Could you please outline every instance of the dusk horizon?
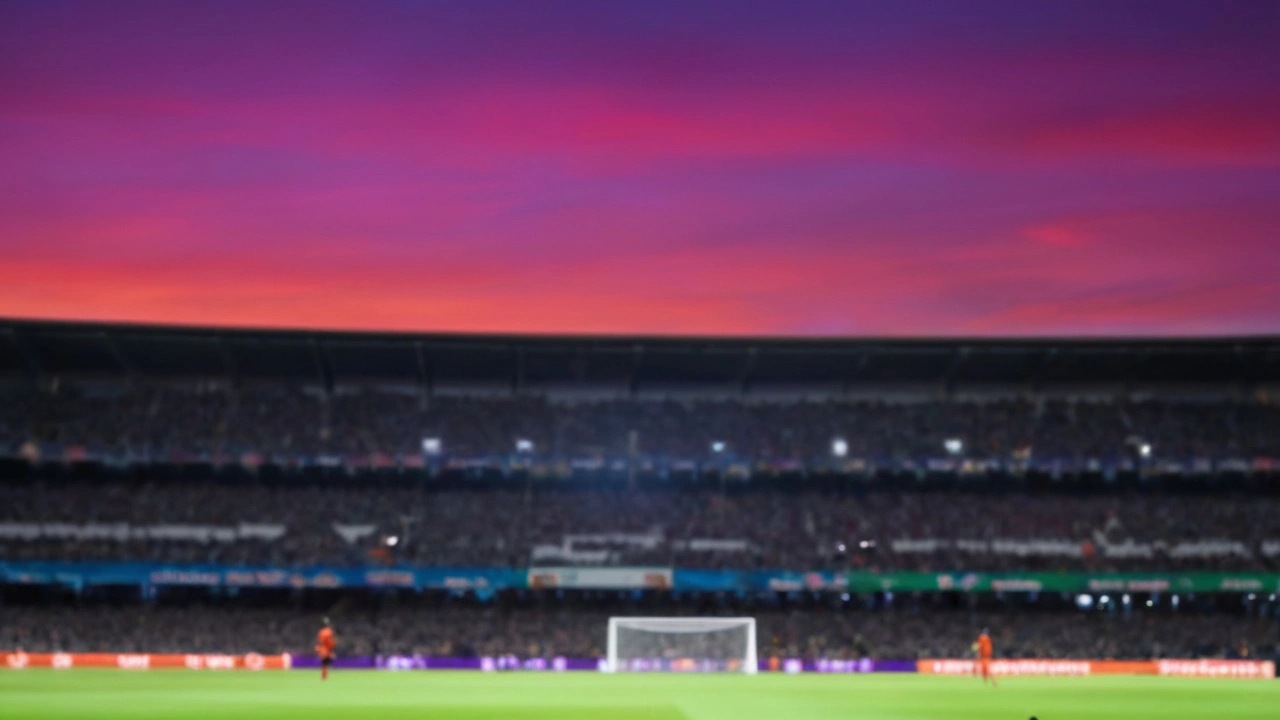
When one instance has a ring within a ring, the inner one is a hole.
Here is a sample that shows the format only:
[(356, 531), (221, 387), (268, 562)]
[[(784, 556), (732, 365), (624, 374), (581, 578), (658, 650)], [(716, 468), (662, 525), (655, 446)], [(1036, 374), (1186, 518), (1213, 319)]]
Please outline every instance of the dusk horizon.
[(389, 1), (362, 3), (6, 2), (0, 17), (0, 318), (218, 327), (406, 332), (755, 337), (1206, 337), (1280, 334), (1280, 3), (1056, 3), (768, 3), (419, 3)]

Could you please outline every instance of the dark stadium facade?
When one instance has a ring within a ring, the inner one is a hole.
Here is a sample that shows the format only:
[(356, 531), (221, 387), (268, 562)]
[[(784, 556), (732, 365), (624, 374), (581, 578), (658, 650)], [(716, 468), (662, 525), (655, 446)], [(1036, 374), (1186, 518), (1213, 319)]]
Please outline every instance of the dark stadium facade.
[(114, 324), (0, 320), (0, 376), (12, 379), (61, 377), (277, 379), (332, 387), (345, 383), (391, 383), (419, 385), (425, 392), (464, 390), (519, 393), (592, 392), (623, 396), (687, 392), (736, 396), (791, 394), (833, 397), (860, 393), (928, 392), (939, 396), (968, 392), (1066, 393), (1181, 393), (1241, 396), (1280, 387), (1280, 337), (1125, 339), (1089, 338), (1001, 339), (826, 339), (461, 335), (225, 329)]

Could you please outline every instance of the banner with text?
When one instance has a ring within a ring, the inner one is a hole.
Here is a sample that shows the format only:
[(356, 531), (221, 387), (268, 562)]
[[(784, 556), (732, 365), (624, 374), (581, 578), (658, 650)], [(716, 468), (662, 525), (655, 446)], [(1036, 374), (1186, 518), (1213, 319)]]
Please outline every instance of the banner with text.
[[(605, 658), (568, 658), (564, 657), (542, 658), (520, 658), (512, 655), (476, 657), (448, 657), (417, 655), (338, 657), (333, 666), (338, 669), (373, 669), (397, 671), (444, 670), (557, 672), (576, 671), (604, 671), (606, 667)], [(819, 660), (772, 657), (758, 660), (758, 670), (762, 672), (839, 674), (896, 673), (916, 673), (916, 660), (879, 660), (867, 658), (852, 660)], [(697, 663), (687, 660), (672, 660), (662, 669), (674, 672), (697, 672), (701, 669)], [(294, 657), (292, 661), (292, 668), (308, 670), (321, 667), (317, 657)], [(714, 669), (722, 672), (725, 668), (723, 662)]]
[(1150, 592), (1163, 593), (1192, 592), (1280, 592), (1280, 573), (1232, 573), (1210, 572), (1154, 573), (1085, 573), (1071, 572), (1037, 573), (896, 572), (890, 573), (853, 572), (844, 574), (842, 588), (851, 592), (909, 591), (1022, 592)]
[(673, 572), (672, 568), (652, 567), (547, 567), (543, 568), (530, 568), (528, 572), (528, 588), (583, 589), (606, 589), (667, 590), (673, 587)]
[(56, 584), (80, 588), (87, 585), (114, 585), (290, 588), (347, 588), (398, 587), (418, 589), (490, 590), (525, 586), (526, 575), (523, 569), (495, 568), (348, 568), (326, 567), (299, 568), (235, 567), (216, 565), (181, 565), (142, 563), (0, 562), (0, 583), (33, 585)]
[[(990, 666), (992, 674), (1003, 676), (1085, 676), (1111, 674), (1215, 678), (1270, 679), (1275, 678), (1275, 664), (1269, 661), (1225, 660), (1208, 659), (1128, 661), (1094, 660), (1047, 660), (1025, 659), (1021, 660), (992, 660)], [(926, 659), (917, 662), (917, 673), (940, 675), (973, 675), (979, 670), (977, 661), (969, 659)]]
[(1280, 573), (1181, 572), (1115, 573), (1048, 572), (1034, 573), (918, 572), (816, 572), (671, 569), (662, 567), (561, 566), (528, 568), (340, 567), (281, 568), (225, 566), (221, 565), (94, 562), (0, 561), (0, 584), (61, 585), (78, 590), (86, 586), (116, 585), (263, 588), (382, 588), (437, 589), (484, 592), (513, 588), (597, 589), (715, 592), (938, 592), (1203, 593), (1280, 593)]
[(255, 671), (289, 669), (293, 659), (289, 654), (277, 655), (168, 654), (108, 653), (30, 653), (15, 651), (11, 652), (0, 652), (0, 669), (21, 670), (31, 668), (71, 669), (78, 668), (110, 668), (130, 670), (170, 669), (208, 670), (244, 670)]

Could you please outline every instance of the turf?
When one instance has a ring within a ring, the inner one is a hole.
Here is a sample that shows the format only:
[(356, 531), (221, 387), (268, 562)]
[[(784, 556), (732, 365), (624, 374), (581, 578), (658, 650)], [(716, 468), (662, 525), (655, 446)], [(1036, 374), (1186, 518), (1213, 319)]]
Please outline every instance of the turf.
[(1159, 717), (1164, 720), (1280, 718), (1280, 682), (1129, 677), (1041, 679), (1013, 678), (994, 691), (974, 679), (919, 676), (737, 676), (550, 674), (411, 673), (339, 672), (323, 685), (312, 672), (216, 673), (180, 671), (31, 670), (0, 672), (0, 718), (149, 718), (171, 720), (226, 718), (341, 718), (487, 720), (739, 720), (762, 717), (771, 720), (812, 720), (838, 718), (877, 720), (1001, 719), (1024, 720), (1034, 715), (1043, 720)]

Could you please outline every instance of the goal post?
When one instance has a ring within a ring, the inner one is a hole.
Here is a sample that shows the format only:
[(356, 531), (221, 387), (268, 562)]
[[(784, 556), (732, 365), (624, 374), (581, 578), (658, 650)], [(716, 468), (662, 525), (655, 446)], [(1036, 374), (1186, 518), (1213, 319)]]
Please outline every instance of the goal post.
[(606, 672), (740, 672), (754, 675), (758, 672), (756, 623), (752, 617), (719, 618), (715, 617), (611, 617), (608, 622)]

